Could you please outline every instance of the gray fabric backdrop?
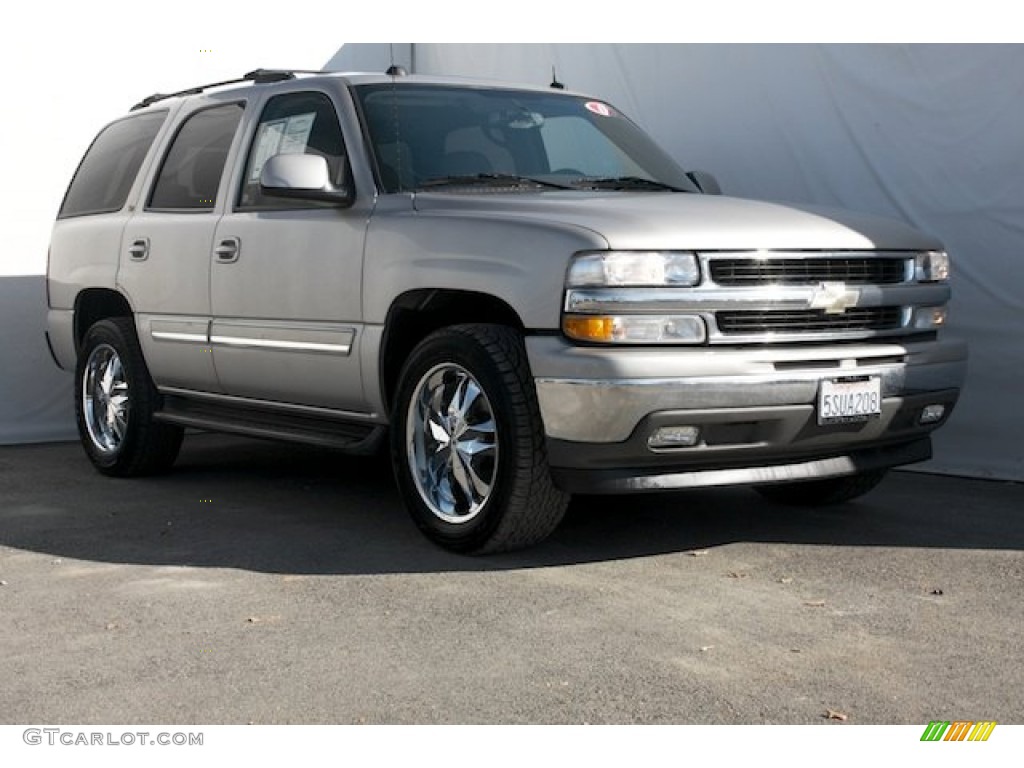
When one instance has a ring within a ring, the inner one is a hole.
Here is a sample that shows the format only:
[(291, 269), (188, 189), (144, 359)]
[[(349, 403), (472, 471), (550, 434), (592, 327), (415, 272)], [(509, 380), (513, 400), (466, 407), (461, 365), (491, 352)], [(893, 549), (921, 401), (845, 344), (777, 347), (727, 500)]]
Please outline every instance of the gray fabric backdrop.
[(39, 442), (74, 438), (72, 375), (57, 368), (48, 351), (44, 337), (46, 312), (45, 281), (43, 276), (0, 276), (0, 444)]

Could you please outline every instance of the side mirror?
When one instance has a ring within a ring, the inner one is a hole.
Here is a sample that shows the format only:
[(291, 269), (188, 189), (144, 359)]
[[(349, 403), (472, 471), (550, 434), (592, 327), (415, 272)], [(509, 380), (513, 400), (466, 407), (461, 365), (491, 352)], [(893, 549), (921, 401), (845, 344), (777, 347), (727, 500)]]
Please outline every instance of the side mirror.
[(717, 179), (711, 174), (703, 171), (695, 170), (686, 173), (687, 177), (695, 184), (702, 193), (706, 194), (721, 195), (722, 191)]
[(354, 197), (348, 185), (336, 186), (332, 184), (328, 165), (325, 158), (319, 155), (291, 153), (274, 155), (264, 164), (260, 176), (260, 186), (263, 194), (286, 198), (327, 202), (343, 205), (351, 205)]

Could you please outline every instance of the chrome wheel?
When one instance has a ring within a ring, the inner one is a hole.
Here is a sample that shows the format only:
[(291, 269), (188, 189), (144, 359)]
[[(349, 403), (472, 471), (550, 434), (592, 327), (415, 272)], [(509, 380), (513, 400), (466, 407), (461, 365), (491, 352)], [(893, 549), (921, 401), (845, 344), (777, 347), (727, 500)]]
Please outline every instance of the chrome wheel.
[(139, 476), (166, 471), (174, 462), (182, 441), (183, 428), (159, 422), (155, 417), (162, 403), (151, 378), (139, 344), (133, 318), (117, 316), (97, 321), (85, 332), (75, 370), (75, 408), (77, 425), (85, 452), (97, 470), (106, 475), (120, 477)]
[(447, 523), (460, 524), (468, 522), (478, 515), (490, 497), (497, 475), (498, 447), (495, 419), (491, 404), (479, 383), (464, 367), (451, 363), (442, 363), (431, 368), (420, 378), (413, 391), (406, 418), (405, 438), (409, 469), (420, 497), (434, 515)]
[(429, 334), (417, 344), (405, 361), (396, 383), (393, 411), (395, 417), (390, 432), (392, 460), (398, 487), (413, 521), (430, 540), (452, 552), (479, 554), (512, 550), (540, 542), (560, 524), (569, 498), (554, 486), (547, 463), (545, 435), (522, 334), (518, 329), (496, 324), (476, 323), (447, 326)]
[(97, 448), (106, 453), (116, 452), (121, 445), (126, 433), (129, 410), (129, 387), (124, 366), (116, 350), (108, 344), (100, 344), (93, 349), (86, 363), (84, 376), (82, 380), (82, 399), (84, 418), (89, 437)]

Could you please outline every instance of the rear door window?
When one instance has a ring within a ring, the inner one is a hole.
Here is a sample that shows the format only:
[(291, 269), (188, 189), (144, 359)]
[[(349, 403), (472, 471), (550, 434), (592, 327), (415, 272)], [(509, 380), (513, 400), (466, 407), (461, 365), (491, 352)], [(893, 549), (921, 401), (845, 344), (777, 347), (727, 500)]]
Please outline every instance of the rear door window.
[(244, 111), (243, 104), (232, 103), (199, 111), (189, 116), (180, 128), (163, 162), (149, 201), (149, 208), (160, 210), (213, 210), (218, 189), (232, 141)]

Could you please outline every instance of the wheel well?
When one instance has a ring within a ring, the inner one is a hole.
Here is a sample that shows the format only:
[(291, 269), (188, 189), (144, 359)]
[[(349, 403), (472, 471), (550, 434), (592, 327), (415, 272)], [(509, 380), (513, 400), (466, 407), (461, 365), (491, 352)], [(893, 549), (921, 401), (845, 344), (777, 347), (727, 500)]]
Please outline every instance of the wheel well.
[(447, 326), (468, 323), (486, 323), (504, 325), (523, 331), (523, 323), (513, 308), (501, 299), (487, 294), (456, 290), (422, 289), (403, 294), (394, 301), (389, 311), (384, 332), (380, 362), (384, 402), (389, 408), (396, 389), (402, 366), (416, 345), (434, 331)]
[(80, 348), (86, 333), (91, 326), (101, 320), (112, 317), (131, 317), (133, 313), (130, 306), (124, 296), (117, 292), (109, 289), (92, 288), (84, 290), (78, 294), (75, 304), (74, 323), (74, 328), (76, 348)]

